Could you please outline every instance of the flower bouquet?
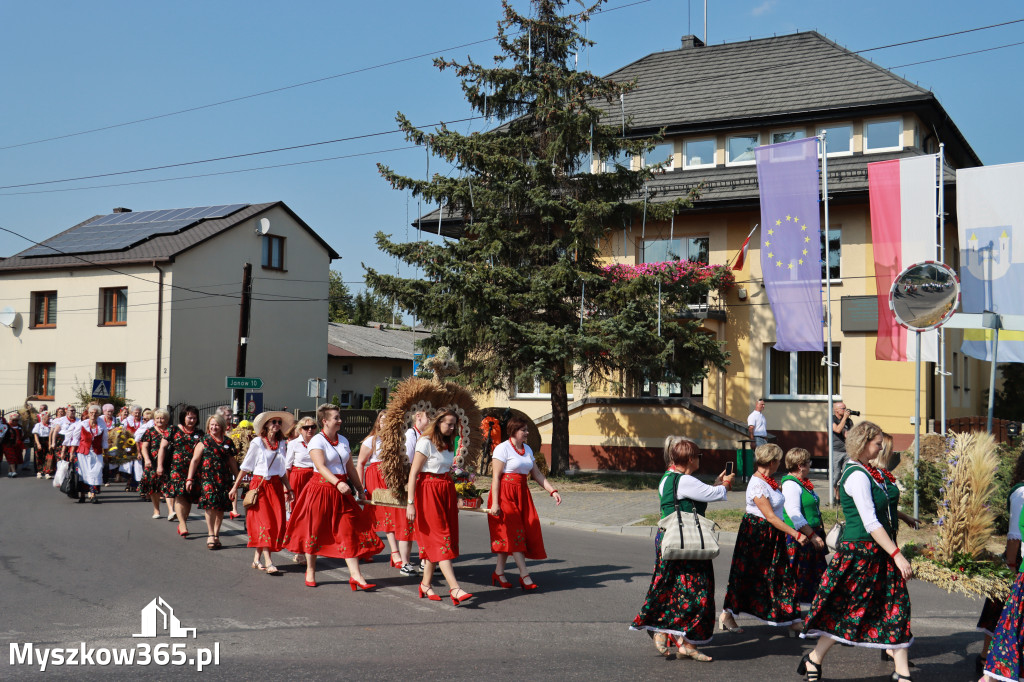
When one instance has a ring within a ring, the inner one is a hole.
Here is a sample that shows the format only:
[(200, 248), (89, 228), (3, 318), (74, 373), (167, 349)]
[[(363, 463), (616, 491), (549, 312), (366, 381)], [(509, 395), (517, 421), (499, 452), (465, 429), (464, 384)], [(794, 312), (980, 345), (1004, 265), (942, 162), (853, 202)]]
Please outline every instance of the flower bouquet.
[(138, 456), (137, 446), (130, 430), (123, 427), (118, 427), (109, 431), (108, 438), (109, 447), (107, 452), (108, 460), (111, 464), (121, 465), (135, 460)]
[(483, 503), (480, 492), (475, 486), (475, 475), (460, 468), (453, 467), (452, 471), (452, 475), (455, 482), (455, 488), (458, 499), (458, 507), (461, 509), (480, 509)]

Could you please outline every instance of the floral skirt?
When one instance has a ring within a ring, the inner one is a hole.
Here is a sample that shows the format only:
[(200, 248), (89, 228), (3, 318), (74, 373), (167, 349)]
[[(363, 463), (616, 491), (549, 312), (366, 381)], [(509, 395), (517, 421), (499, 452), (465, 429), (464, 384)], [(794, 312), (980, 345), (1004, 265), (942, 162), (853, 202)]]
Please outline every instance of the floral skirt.
[(266, 548), (273, 552), (281, 551), (285, 529), (285, 508), (282, 478), (277, 475), (265, 480), (262, 476), (253, 476), (249, 488), (256, 487), (260, 488), (256, 504), (248, 508), (245, 513), (246, 527), (249, 538), (247, 546), (255, 548)]
[(198, 491), (195, 487), (191, 493), (185, 488), (192, 456), (192, 452), (181, 453), (175, 452), (169, 469), (166, 473), (163, 492), (168, 497), (181, 497), (195, 502), (198, 498)]
[(811, 606), (805, 629), (808, 636), (827, 636), (840, 642), (872, 648), (907, 648), (914, 641), (910, 628), (911, 607), (906, 582), (892, 559), (874, 541), (840, 542), (823, 578), (817, 594)]
[[(289, 519), (284, 538), (284, 547), (292, 552), (344, 559), (355, 558), (366, 559), (380, 552), (385, 546), (372, 528), (373, 516), (371, 511), (360, 506), (351, 494), (343, 494), (318, 473), (306, 486)], [(347, 482), (347, 476), (341, 475), (338, 479)]]
[(59, 448), (47, 448), (45, 455), (45, 459), (42, 470), (44, 474), (52, 476), (56, 473), (57, 462), (59, 459)]
[[(232, 485), (230, 470), (225, 459), (218, 454), (211, 452), (207, 449), (202, 456), (197, 474), (198, 480), (198, 508), (205, 510), (231, 511), (235, 507), (229, 497), (229, 492)], [(193, 491), (196, 487), (194, 482)]]
[(660, 546), (663, 531), (659, 531), (655, 540), (656, 560), (654, 571), (644, 604), (630, 626), (630, 630), (645, 630), (649, 632), (663, 632), (682, 639), (691, 644), (705, 644), (711, 641), (715, 622), (714, 576), (712, 562), (708, 560), (662, 560)]
[(416, 481), (414, 502), (415, 504), (414, 539), (418, 543), (420, 556), (434, 563), (444, 560), (450, 560), (459, 556), (459, 524), (456, 493), (453, 481), (448, 474), (420, 473)]
[[(803, 547), (791, 537), (786, 536), (786, 544), (791, 570), (793, 571), (797, 587), (797, 601), (802, 604), (812, 602), (815, 596), (823, 574), (827, 567), (825, 548), (818, 548), (808, 541)], [(823, 529), (815, 528), (815, 532), (824, 540), (824, 534)]]
[[(508, 473), (502, 476), (500, 483), (500, 516), (487, 515), (492, 552), (506, 554), (520, 552), (524, 553), (527, 559), (539, 560), (548, 558), (545, 551), (539, 518), (527, 485), (530, 478), (526, 475)], [(489, 508), (492, 504), (493, 489), (489, 492), (487, 503)]]
[[(408, 520), (405, 509), (383, 506), (373, 506), (374, 521), (373, 527), (376, 532), (395, 533), (397, 540), (402, 541), (413, 541), (414, 529), (414, 522)], [(375, 490), (387, 487), (381, 474), (379, 464), (375, 462), (366, 467), (364, 476), (367, 492), (371, 495)]]
[(1018, 682), (1024, 672), (1024, 573), (1018, 573), (995, 630), (985, 667), (985, 675), (1004, 682)]
[(725, 599), (724, 608), (734, 615), (746, 613), (770, 625), (790, 625), (801, 620), (799, 605), (796, 598), (796, 583), (790, 564), (785, 540), (787, 536), (764, 519), (748, 513), (742, 519), (733, 556)]
[(143, 475), (139, 485), (139, 493), (141, 497), (149, 497), (154, 494), (159, 495), (163, 495), (163, 491), (166, 480), (166, 475), (161, 476), (157, 474), (155, 463), (151, 466), (144, 468)]

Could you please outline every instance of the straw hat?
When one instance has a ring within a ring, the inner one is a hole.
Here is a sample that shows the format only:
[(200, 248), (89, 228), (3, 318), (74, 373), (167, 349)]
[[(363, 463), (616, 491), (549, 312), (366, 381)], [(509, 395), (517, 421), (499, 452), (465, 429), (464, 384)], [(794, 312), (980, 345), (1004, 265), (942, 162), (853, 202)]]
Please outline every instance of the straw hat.
[(282, 420), (281, 431), (282, 434), (286, 433), (294, 423), (295, 419), (291, 413), (282, 411), (269, 411), (261, 413), (254, 418), (253, 423), (253, 429), (256, 434), (261, 434), (268, 420), (278, 418)]

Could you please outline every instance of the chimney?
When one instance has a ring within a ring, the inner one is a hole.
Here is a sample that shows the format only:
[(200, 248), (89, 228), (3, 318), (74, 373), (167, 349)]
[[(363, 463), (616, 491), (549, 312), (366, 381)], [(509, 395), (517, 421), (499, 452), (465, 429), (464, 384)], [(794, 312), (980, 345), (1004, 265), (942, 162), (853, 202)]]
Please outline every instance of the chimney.
[(683, 36), (681, 41), (683, 49), (701, 47), (705, 46), (704, 42), (695, 35), (690, 34)]
[(123, 213), (132, 212), (132, 210), (128, 208), (122, 207), (116, 207), (113, 209), (113, 213)]

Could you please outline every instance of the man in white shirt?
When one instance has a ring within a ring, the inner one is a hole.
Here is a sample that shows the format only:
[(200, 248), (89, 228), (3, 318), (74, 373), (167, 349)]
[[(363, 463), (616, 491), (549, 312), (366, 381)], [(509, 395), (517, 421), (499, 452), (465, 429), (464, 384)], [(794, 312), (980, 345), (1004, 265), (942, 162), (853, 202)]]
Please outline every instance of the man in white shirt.
[(764, 398), (759, 398), (756, 403), (754, 410), (747, 418), (748, 432), (750, 439), (755, 441), (755, 448), (767, 443), (768, 436), (766, 420), (763, 413), (766, 404)]

